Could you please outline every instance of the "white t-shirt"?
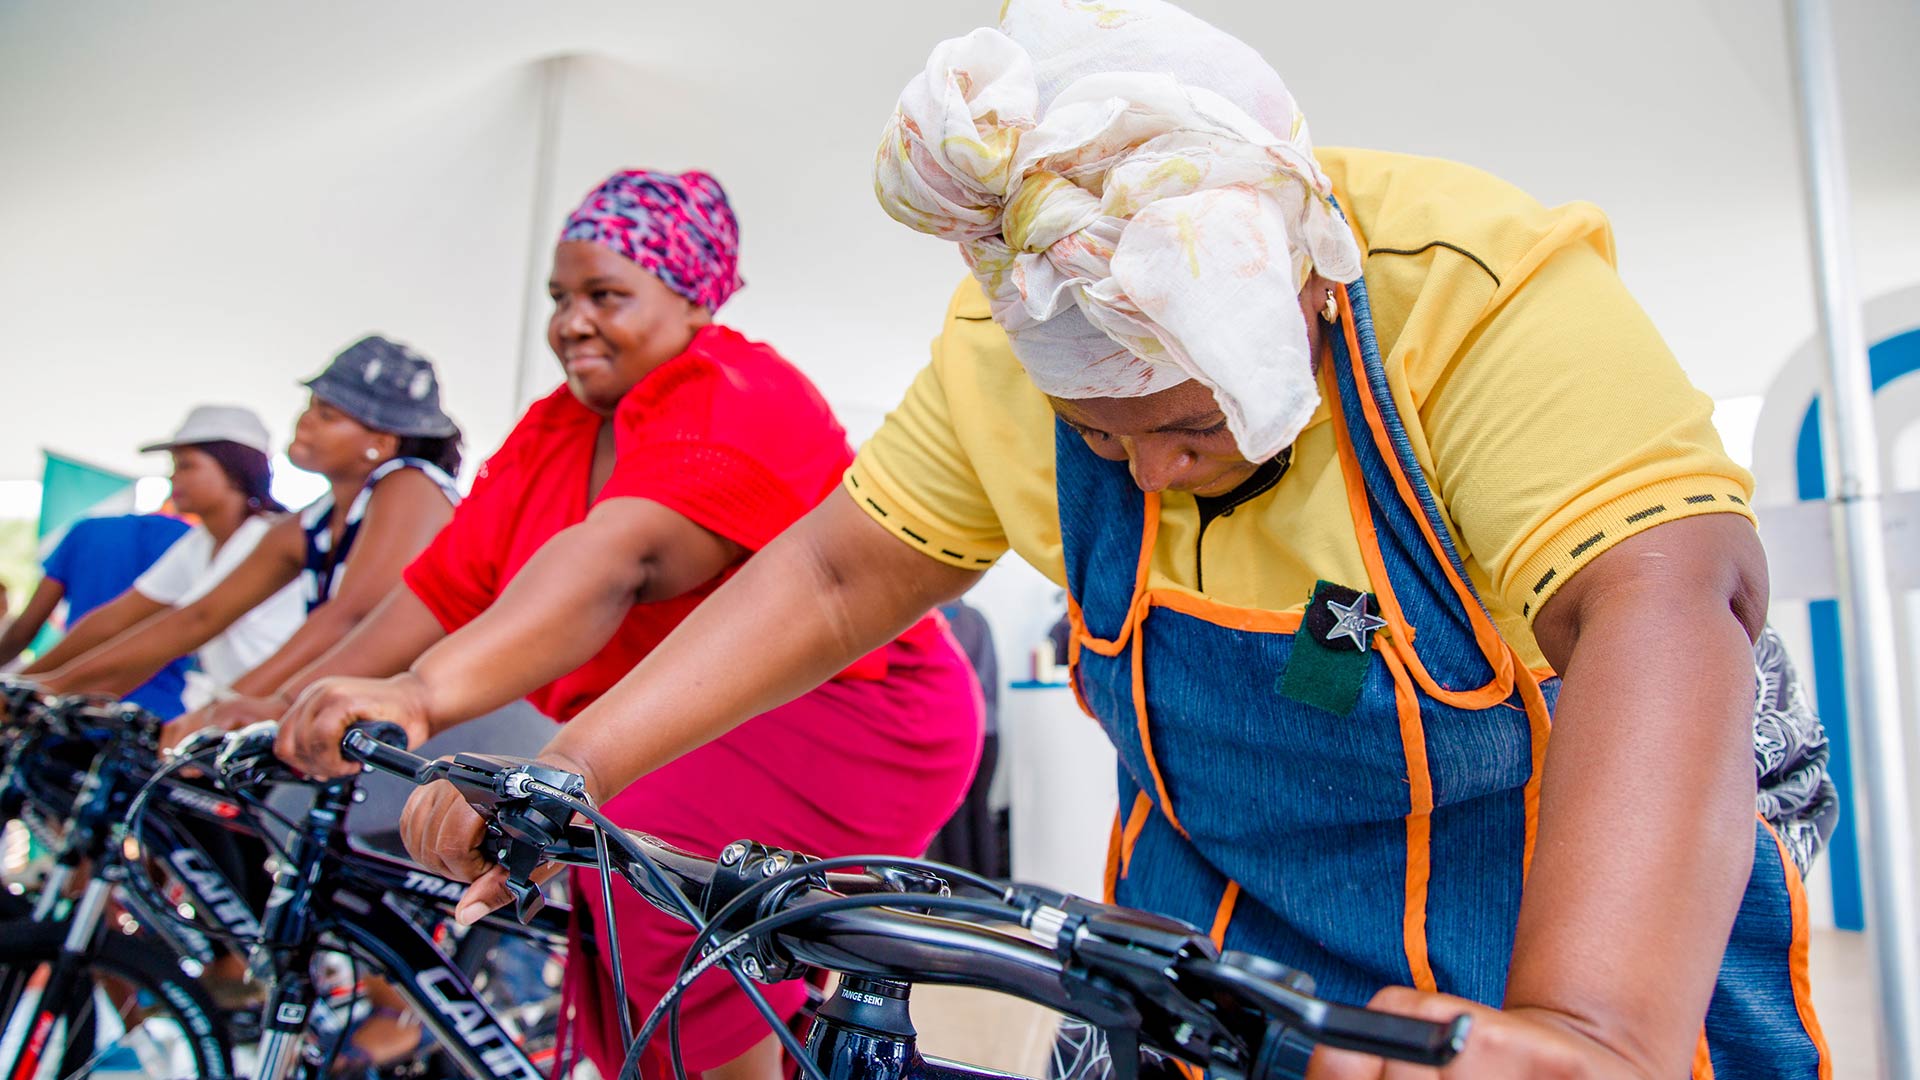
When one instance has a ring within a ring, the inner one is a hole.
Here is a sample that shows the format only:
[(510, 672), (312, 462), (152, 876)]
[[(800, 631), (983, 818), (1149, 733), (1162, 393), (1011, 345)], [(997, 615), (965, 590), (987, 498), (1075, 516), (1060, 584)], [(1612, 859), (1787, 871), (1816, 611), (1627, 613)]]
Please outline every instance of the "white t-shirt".
[[(181, 608), (207, 594), (251, 553), (274, 523), (262, 515), (248, 517), (216, 552), (211, 534), (202, 526), (196, 526), (178, 540), (135, 583), (135, 589), (151, 601)], [(249, 611), (198, 650), (199, 669), (214, 690), (223, 689), (277, 651), (304, 621), (307, 612), (298, 578)], [(188, 708), (197, 707), (215, 695), (204, 685), (195, 693), (196, 680), (190, 679)]]

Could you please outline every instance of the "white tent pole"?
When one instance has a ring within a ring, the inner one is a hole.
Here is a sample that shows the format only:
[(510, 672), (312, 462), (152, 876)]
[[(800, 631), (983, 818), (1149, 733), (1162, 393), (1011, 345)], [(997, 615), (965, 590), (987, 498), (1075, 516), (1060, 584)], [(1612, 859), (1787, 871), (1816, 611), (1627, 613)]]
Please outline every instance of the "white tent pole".
[(529, 233), (523, 289), (523, 307), (515, 374), (512, 422), (525, 410), (533, 395), (530, 379), (534, 364), (543, 360), (544, 346), (534, 341), (534, 331), (543, 319), (545, 293), (541, 284), (546, 273), (551, 239), (547, 217), (551, 201), (558, 129), (564, 105), (566, 79), (572, 56), (550, 56), (538, 62), (539, 112), (534, 151), (531, 201), (529, 211)]
[(1821, 425), (1838, 481), (1832, 495), (1838, 537), (1840, 597), (1844, 617), (1849, 721), (1859, 733), (1854, 764), (1865, 781), (1870, 880), (1866, 898), (1867, 930), (1875, 955), (1880, 1011), (1881, 1076), (1907, 1078), (1920, 1076), (1920, 954), (1912, 826), (1895, 649), (1895, 616), (1887, 572), (1878, 445), (1866, 342), (1853, 273), (1847, 183), (1831, 25), (1826, 0), (1789, 0), (1791, 27), (1820, 318), (1829, 364), (1829, 384), (1823, 396), (1832, 422)]

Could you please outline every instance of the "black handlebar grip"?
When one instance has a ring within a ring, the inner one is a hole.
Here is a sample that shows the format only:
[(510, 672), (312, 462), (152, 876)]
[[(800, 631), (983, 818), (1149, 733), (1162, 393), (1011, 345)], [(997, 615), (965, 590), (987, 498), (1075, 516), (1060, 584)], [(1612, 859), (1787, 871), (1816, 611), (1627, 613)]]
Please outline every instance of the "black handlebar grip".
[(425, 760), (407, 750), (407, 736), (402, 728), (390, 722), (378, 721), (357, 723), (349, 728), (342, 739), (341, 752), (347, 758), (411, 780), (419, 778), (420, 770), (428, 764)]
[(395, 723), (387, 721), (360, 721), (350, 727), (349, 732), (359, 732), (382, 744), (403, 750), (408, 749), (409, 741), (404, 729)]
[(1436, 1067), (1443, 1066), (1452, 1060), (1464, 1047), (1471, 1024), (1470, 1017), (1463, 1014), (1446, 1023), (1439, 1023), (1360, 1008), (1330, 1005), (1315, 1039), (1321, 1044)]

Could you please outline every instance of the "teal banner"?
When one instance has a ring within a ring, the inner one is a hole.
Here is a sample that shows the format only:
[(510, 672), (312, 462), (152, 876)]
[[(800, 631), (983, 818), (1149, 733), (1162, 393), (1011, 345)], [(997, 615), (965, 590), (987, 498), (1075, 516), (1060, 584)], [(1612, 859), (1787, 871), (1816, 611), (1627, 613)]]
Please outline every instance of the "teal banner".
[(42, 542), (75, 521), (102, 512), (132, 512), (132, 497), (135, 478), (47, 451), (45, 457), (38, 536)]

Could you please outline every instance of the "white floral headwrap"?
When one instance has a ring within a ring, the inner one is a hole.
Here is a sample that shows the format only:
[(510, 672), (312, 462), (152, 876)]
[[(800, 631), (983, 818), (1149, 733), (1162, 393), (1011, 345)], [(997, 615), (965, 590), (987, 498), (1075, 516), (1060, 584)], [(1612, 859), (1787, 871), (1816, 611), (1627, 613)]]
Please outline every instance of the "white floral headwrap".
[(876, 192), (889, 215), (912, 228), (956, 241), (1032, 380), (1045, 394), (1065, 398), (1144, 396), (1195, 378), (1211, 389), (1245, 458), (1263, 461), (1293, 442), (1318, 405), (1305, 321), (1296, 296), (1312, 270), (1343, 283), (1360, 277), (1360, 251), (1331, 203), (1331, 183), (1313, 159), (1306, 123), (1276, 72), (1246, 44), (1161, 0), (1009, 0), (1000, 24), (937, 45), (923, 73), (905, 87), (876, 158)]

